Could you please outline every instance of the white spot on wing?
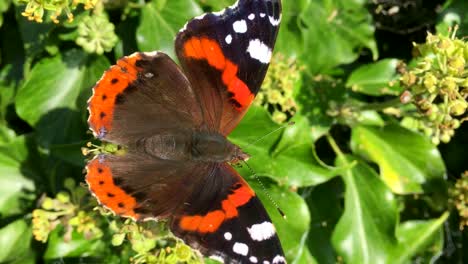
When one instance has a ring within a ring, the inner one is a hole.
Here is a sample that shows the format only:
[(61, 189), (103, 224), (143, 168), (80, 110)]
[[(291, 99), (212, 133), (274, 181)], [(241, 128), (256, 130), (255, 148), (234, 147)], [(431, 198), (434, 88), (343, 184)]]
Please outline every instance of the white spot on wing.
[(227, 44), (231, 44), (232, 42), (232, 35), (230, 34), (228, 34), (225, 39), (225, 40)]
[(275, 256), (272, 263), (274, 264), (285, 263), (286, 263), (286, 261), (284, 257), (279, 255), (278, 255), (276, 256)]
[(225, 234), (224, 232), (224, 238), (229, 241), (232, 239), (232, 234), (230, 232), (226, 232)]
[(264, 13), (260, 13), (260, 17), (263, 18), (267, 15)]
[(266, 221), (260, 224), (255, 224), (250, 227), (250, 229), (248, 226), (247, 230), (249, 233), (252, 239), (256, 241), (261, 241), (266, 240), (272, 237), (276, 234), (275, 228), (271, 222)]
[(251, 20), (255, 19), (255, 14), (251, 13), (248, 17), (249, 20)]
[(236, 33), (243, 33), (247, 32), (247, 24), (245, 20), (238, 20), (233, 23), (233, 28)]
[(258, 259), (254, 256), (252, 256), (249, 258), (250, 262), (255, 263), (259, 262), (258, 261)]
[(264, 259), (263, 264), (270, 264), (270, 262), (266, 260), (265, 261)]
[(243, 243), (236, 242), (233, 247), (233, 251), (238, 254), (240, 255), (247, 256), (249, 249), (247, 245)]
[(254, 39), (249, 42), (249, 45), (247, 49), (247, 53), (249, 53), (252, 58), (256, 59), (265, 64), (267, 64), (270, 62), (272, 54), (272, 50), (265, 44), (258, 39)]
[(274, 26), (278, 26), (280, 24), (281, 20), (281, 14), (278, 19), (276, 19), (272, 16), (269, 16), (269, 20), (272, 25)]

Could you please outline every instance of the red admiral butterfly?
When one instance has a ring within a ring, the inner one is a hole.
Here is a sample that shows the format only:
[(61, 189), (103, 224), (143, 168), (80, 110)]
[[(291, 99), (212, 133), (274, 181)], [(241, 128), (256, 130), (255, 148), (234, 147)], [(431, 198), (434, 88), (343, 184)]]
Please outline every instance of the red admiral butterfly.
[(270, 61), (281, 18), (281, 0), (239, 0), (236, 4), (220, 12), (207, 14), (193, 19), (179, 32), (175, 41), (175, 47), (182, 69), (163, 52), (136, 53), (121, 59), (107, 71), (93, 89), (93, 95), (89, 100), (89, 125), (95, 136), (101, 140), (127, 146), (128, 151), (123, 155), (98, 155), (88, 163), (86, 180), (91, 191), (101, 204), (119, 215), (137, 220), (158, 219), (168, 219), (172, 232), (205, 255), (229, 263), (286, 263), (275, 229), (264, 208), (252, 189), (229, 164), (247, 159), (248, 155), (237, 146), (229, 142), (226, 137), (237, 125), (248, 109), (264, 78)]

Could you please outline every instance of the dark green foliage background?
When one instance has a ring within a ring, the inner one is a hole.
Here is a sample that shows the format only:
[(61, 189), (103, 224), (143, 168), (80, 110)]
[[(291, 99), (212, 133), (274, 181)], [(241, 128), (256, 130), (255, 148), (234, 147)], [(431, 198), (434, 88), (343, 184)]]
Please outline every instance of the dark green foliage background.
[[(398, 85), (382, 90), (388, 82), (399, 78), (395, 70), (398, 59), (411, 59), (410, 50), (398, 50), (400, 46), (376, 34), (376, 18), (372, 17), (368, 3), (362, 0), (283, 0), (284, 7), (282, 25), (275, 51), (296, 58), (304, 68), (296, 97), (299, 111), (293, 118), (296, 124), (266, 138), (245, 150), (253, 156), (248, 164), (262, 177), (268, 191), (287, 215), (286, 219), (281, 218), (246, 168), (239, 169), (257, 191), (275, 223), (289, 263), (467, 263), (467, 231), (459, 232), (456, 214), (451, 213), (447, 201), (447, 189), (467, 167), (468, 127), (464, 124), (450, 143), (436, 147), (422, 134), (403, 128), (396, 117), (384, 114), (376, 105), (394, 100), (403, 91)], [(105, 70), (119, 58), (137, 51), (161, 50), (173, 56), (173, 38), (187, 20), (206, 11), (221, 9), (232, 4), (233, 0), (156, 0), (139, 2), (140, 6), (129, 9), (123, 17), (121, 8), (108, 11), (120, 40), (112, 52), (101, 56), (84, 52), (73, 41), (73, 32), (81, 16), (89, 15), (89, 11), (79, 11), (73, 24), (34, 23), (21, 16), (24, 6), (8, 0), (0, 0), (0, 170), (0, 263), (31, 263), (61, 259), (68, 263), (79, 261), (84, 263), (107, 254), (116, 254), (108, 241), (90, 241), (78, 236), (66, 244), (60, 236), (52, 235), (46, 245), (32, 240), (31, 214), (43, 192), (52, 197), (63, 188), (64, 179), (71, 177), (82, 183), (85, 162), (80, 150), (93, 136), (88, 132), (86, 102), (91, 94), (91, 88)], [(277, 128), (267, 111), (260, 107), (252, 107), (240, 125), (229, 138), (242, 147)], [(459, 1), (450, 1), (429, 21), (420, 21), (423, 31), (446, 28), (444, 18), (450, 11), (461, 17), (460, 36), (468, 31), (468, 7)], [(331, 105), (355, 105), (354, 116), (330, 115)], [(423, 43), (425, 35), (408, 34), (407, 43), (416, 40)], [(402, 54), (398, 57), (384, 58), (382, 54)]]

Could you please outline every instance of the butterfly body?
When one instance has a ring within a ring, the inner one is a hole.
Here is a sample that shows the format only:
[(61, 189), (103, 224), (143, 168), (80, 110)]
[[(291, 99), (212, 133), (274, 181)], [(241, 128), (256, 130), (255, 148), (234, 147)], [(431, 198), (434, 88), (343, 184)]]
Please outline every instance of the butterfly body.
[(230, 165), (249, 158), (240, 148), (227, 140), (227, 136), (241, 120), (259, 89), (268, 68), (281, 18), (281, 0), (239, 0), (236, 4), (220, 12), (207, 14), (193, 19), (178, 33), (175, 43), (176, 52), (180, 62), (180, 67), (167, 55), (161, 52), (137, 53), (122, 58), (106, 72), (93, 89), (93, 95), (88, 101), (90, 115), (88, 121), (91, 130), (98, 139), (126, 146), (126, 151), (123, 155), (100, 154), (88, 162), (86, 180), (92, 193), (102, 205), (118, 215), (136, 220), (168, 220), (170, 231), (206, 256), (228, 263), (255, 263), (272, 264), (287, 263), (275, 228), (262, 204), (251, 187)]
[(139, 139), (132, 148), (137, 152), (144, 153), (158, 159), (164, 160), (181, 161), (214, 162), (232, 162), (240, 160), (246, 160), (249, 156), (245, 153), (237, 146), (228, 141), (223, 135), (211, 132), (195, 131), (186, 130), (188, 131), (175, 131), (172, 133), (158, 134), (150, 136), (146, 138)]

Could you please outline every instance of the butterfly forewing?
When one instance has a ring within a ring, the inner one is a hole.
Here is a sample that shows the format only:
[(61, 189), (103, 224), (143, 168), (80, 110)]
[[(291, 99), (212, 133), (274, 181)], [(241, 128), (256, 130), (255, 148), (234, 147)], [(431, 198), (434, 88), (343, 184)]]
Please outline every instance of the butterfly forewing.
[(281, 18), (281, 2), (277, 0), (239, 0), (236, 4), (220, 12), (206, 14), (192, 20), (180, 31), (176, 39), (176, 52), (184, 70), (200, 98), (205, 120), (212, 129), (226, 135), (236, 126), (253, 100), (261, 85), (269, 65), (278, 31)]

